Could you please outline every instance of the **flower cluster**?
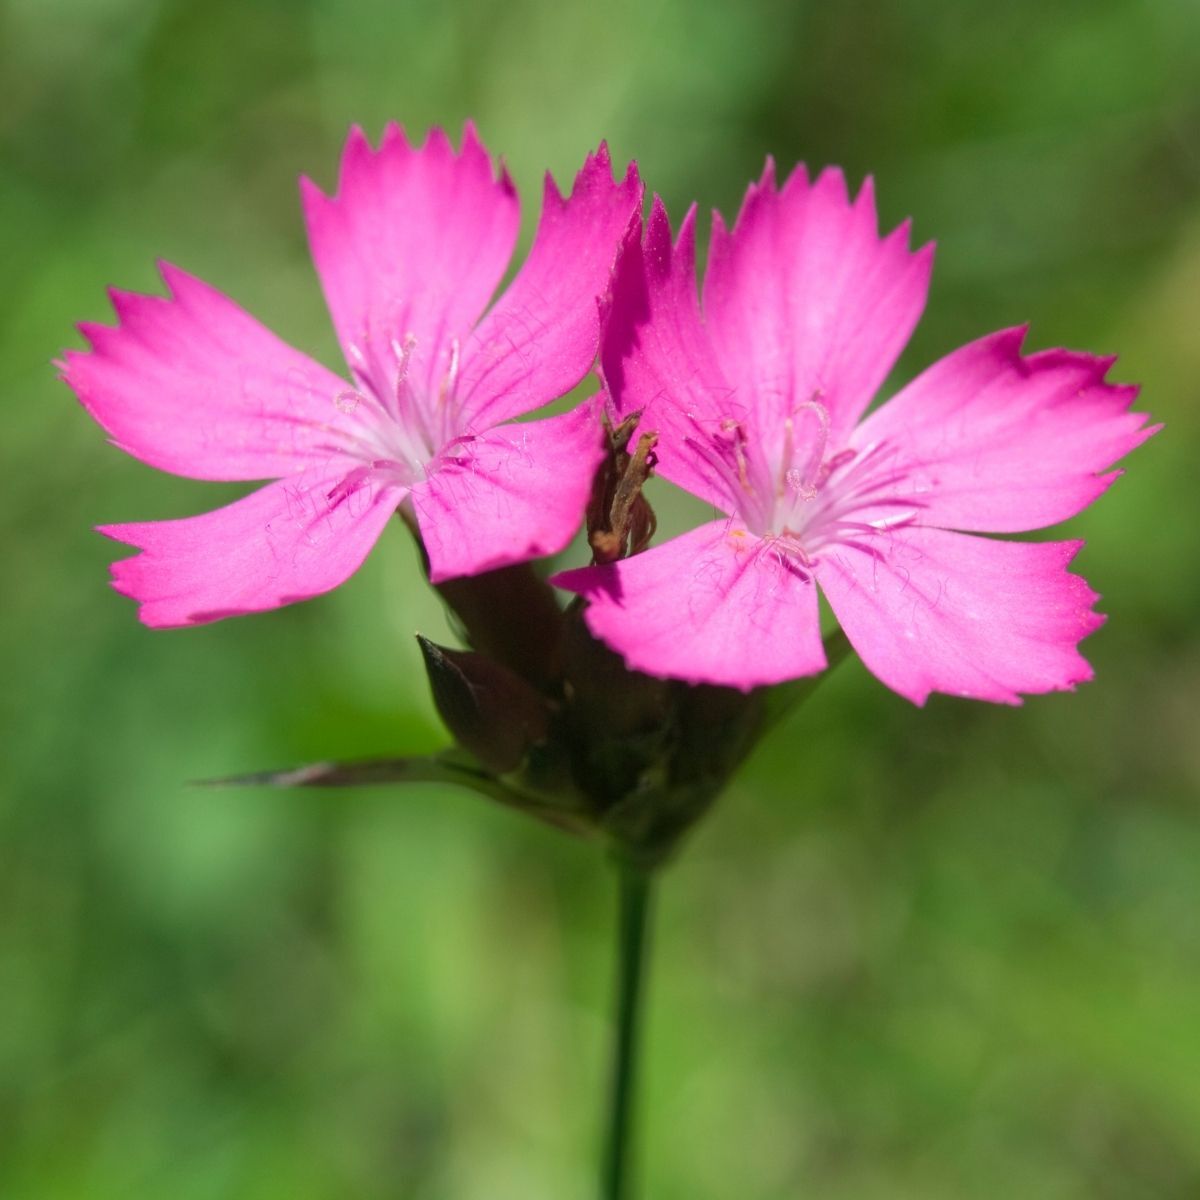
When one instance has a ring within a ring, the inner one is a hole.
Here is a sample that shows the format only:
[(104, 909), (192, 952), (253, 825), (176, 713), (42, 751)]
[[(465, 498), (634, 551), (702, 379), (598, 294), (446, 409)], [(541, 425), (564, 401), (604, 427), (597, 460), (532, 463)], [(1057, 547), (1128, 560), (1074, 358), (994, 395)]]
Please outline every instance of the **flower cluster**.
[[(375, 150), (358, 129), (350, 134), (332, 197), (304, 179), (301, 196), (314, 261), (346, 361), (341, 376), (286, 344), (221, 293), (176, 267), (161, 265), (168, 297), (112, 292), (117, 327), (82, 326), (92, 349), (65, 354), (63, 376), (116, 445), (153, 466), (194, 479), (270, 481), (231, 505), (189, 519), (104, 526), (101, 531), (140, 552), (113, 565), (114, 587), (137, 601), (145, 624), (165, 628), (269, 609), (325, 592), (349, 578), (397, 512), (421, 540), (433, 584), (444, 585), (563, 551), (582, 524), (619, 520), (604, 555), (551, 581), (586, 598), (586, 628), (644, 676), (749, 690), (818, 673), (826, 664), (817, 594), (823, 593), (853, 648), (882, 682), (919, 704), (932, 690), (1014, 704), (1022, 694), (1070, 688), (1092, 674), (1077, 644), (1100, 624), (1090, 587), (1067, 569), (1080, 543), (1012, 541), (988, 536), (1032, 531), (1076, 515), (1115, 479), (1112, 464), (1155, 432), (1130, 406), (1137, 389), (1105, 382), (1112, 360), (1061, 350), (1022, 354), (1023, 329), (991, 334), (946, 356), (877, 408), (867, 411), (920, 317), (928, 291), (933, 249), (910, 250), (907, 225), (880, 236), (870, 181), (852, 198), (840, 171), (794, 171), (780, 187), (769, 163), (730, 230), (716, 214), (702, 292), (696, 289), (694, 207), (675, 235), (657, 198), (643, 226), (643, 189), (634, 165), (616, 181), (604, 146), (585, 160), (566, 199), (547, 175), (541, 218), (526, 262), (494, 301), (520, 231), (517, 192), (468, 124), (459, 151), (437, 130), (417, 148), (393, 125)], [(714, 520), (658, 546), (639, 486), (651, 469), (714, 507)], [(602, 389), (567, 412), (519, 421), (568, 393), (599, 363)]]

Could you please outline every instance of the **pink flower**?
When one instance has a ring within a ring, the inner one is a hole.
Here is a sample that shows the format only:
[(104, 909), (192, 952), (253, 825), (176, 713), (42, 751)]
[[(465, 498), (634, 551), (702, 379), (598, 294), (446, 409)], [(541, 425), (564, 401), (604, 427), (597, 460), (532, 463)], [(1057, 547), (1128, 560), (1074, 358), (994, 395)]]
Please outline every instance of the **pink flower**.
[(887, 685), (920, 705), (932, 690), (1014, 704), (1020, 694), (1071, 688), (1093, 674), (1076, 645), (1101, 623), (1090, 587), (1066, 570), (1080, 542), (1028, 543), (974, 535), (1030, 531), (1072, 517), (1097, 497), (1119, 473), (1106, 468), (1156, 431), (1128, 410), (1137, 390), (1103, 380), (1113, 360), (1060, 350), (1022, 356), (1023, 329), (1003, 331), (969, 344), (933, 366), (864, 419), (863, 414), (919, 320), (927, 294), (933, 247), (909, 252), (907, 224), (880, 239), (870, 181), (851, 203), (840, 171), (828, 169), (812, 184), (800, 167), (778, 191), (770, 161), (762, 181), (750, 188), (732, 234), (716, 214), (701, 306), (695, 287), (693, 207), (673, 247), (667, 213), (657, 199), (642, 246), (632, 246), (617, 274), (611, 327), (601, 351), (605, 380), (619, 415), (643, 410), (641, 429), (658, 431), (659, 472), (725, 514), (677, 539), (617, 563), (561, 573), (553, 582), (587, 597), (589, 628), (644, 673), (746, 689), (820, 672), (826, 664), (818, 618), (818, 586), (865, 664)]
[(599, 339), (598, 301), (607, 291), (620, 244), (640, 216), (642, 191), (634, 166), (615, 184), (605, 146), (587, 159), (566, 201), (547, 175), (543, 212), (531, 253), (514, 281), (481, 318), (510, 260), (519, 229), (519, 201), (506, 171), (496, 177), (489, 157), (469, 123), (457, 155), (440, 129), (414, 150), (396, 125), (389, 126), (377, 152), (355, 128), (344, 150), (337, 194), (331, 199), (303, 179), (303, 202), (313, 256), (350, 371), (350, 383), (277, 338), (225, 296), (177, 268), (162, 264), (168, 299), (112, 291), (118, 327), (81, 326), (93, 349), (65, 354), (64, 377), (116, 445), (153, 466), (181, 475), (212, 480), (275, 480), (225, 508), (181, 520), (107, 526), (100, 531), (142, 551), (113, 565), (114, 587), (140, 602), (140, 618), (151, 627), (179, 626), (268, 609), (326, 592), (354, 573), (400, 504), (412, 507), (437, 582), (561, 550), (579, 524), (602, 446), (593, 400), (563, 415), (513, 425), (510, 421), (567, 393), (592, 367)]

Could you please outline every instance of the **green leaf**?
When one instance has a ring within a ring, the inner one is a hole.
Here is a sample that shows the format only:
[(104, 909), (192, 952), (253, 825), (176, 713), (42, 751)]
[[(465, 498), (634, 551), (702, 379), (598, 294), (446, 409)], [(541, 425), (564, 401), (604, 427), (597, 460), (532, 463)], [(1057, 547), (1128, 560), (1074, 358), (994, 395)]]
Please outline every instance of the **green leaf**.
[(441, 783), (460, 786), (501, 804), (528, 814), (566, 831), (581, 835), (590, 834), (591, 828), (579, 815), (529, 796), (469, 761), (463, 752), (452, 749), (433, 756), (377, 759), (346, 762), (325, 761), (288, 768), (255, 772), (197, 781), (195, 785), (206, 787), (233, 787), (244, 786), (341, 788), (393, 784)]

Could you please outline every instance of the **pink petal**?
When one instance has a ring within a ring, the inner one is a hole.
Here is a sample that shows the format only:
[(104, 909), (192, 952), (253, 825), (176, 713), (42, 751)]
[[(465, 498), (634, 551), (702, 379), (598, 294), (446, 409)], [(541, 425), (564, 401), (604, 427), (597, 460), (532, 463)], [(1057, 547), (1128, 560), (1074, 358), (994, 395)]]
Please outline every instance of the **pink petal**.
[(831, 445), (841, 444), (878, 389), (912, 333), (924, 307), (932, 264), (932, 245), (912, 254), (908, 248), (908, 222), (881, 240), (878, 234), (872, 182), (869, 178), (852, 204), (841, 171), (830, 167), (811, 184), (801, 165), (778, 191), (770, 159), (760, 182), (749, 188), (732, 234), (716, 213), (704, 290), (704, 312), (725, 374), (755, 397), (761, 430), (776, 431), (800, 403), (819, 399), (831, 415)]
[(433, 583), (559, 552), (580, 528), (595, 471), (604, 455), (597, 403), (587, 400), (570, 412), (542, 420), (503, 425), (463, 442), (454, 458), (443, 456), (431, 478), (413, 488), (412, 501), (430, 564)]
[(1104, 621), (1091, 609), (1097, 597), (1084, 580), (1065, 569), (1083, 543), (1018, 543), (910, 526), (874, 538), (874, 547), (843, 545), (822, 554), (816, 568), (818, 580), (848, 638), (869, 669), (888, 686), (919, 705), (934, 691), (1010, 704), (1020, 704), (1020, 695), (1068, 689), (1093, 678), (1090, 666), (1077, 651), (1077, 644)]
[(659, 432), (658, 473), (725, 512), (735, 512), (738, 500), (730, 495), (727, 480), (714, 472), (702, 446), (726, 419), (740, 420), (748, 414), (749, 397), (731, 386), (716, 359), (701, 313), (696, 288), (694, 207), (687, 212), (674, 246), (667, 212), (660, 199), (655, 197), (643, 244), (631, 241), (619, 264), (601, 354), (604, 378), (617, 413), (622, 417), (641, 410), (640, 430)]
[(268, 479), (291, 473), (324, 452), (328, 423), (337, 419), (335, 400), (348, 386), (329, 370), (284, 343), (224, 295), (178, 268), (162, 263), (160, 269), (171, 294), (168, 298), (111, 291), (119, 325), (115, 328), (88, 324), (80, 327), (92, 344), (91, 352), (67, 351), (62, 364), (63, 377), (115, 444), (143, 461), (179, 475), (214, 480)]
[(225, 507), (189, 518), (103, 527), (99, 532), (141, 549), (142, 553), (112, 564), (114, 588), (140, 602), (139, 618), (148, 626), (162, 628), (204, 623), (226, 617), (270, 609), (318, 595), (342, 583), (357, 570), (403, 497), (402, 490), (365, 483), (346, 491), (338, 487), (355, 464), (349, 460), (272, 483)]
[(630, 164), (622, 182), (614, 183), (608, 149), (603, 143), (596, 154), (589, 156), (577, 176), (570, 198), (564, 201), (551, 176), (546, 175), (542, 217), (528, 258), (513, 282), (471, 336), (464, 352), (460, 388), (462, 420), (465, 426), (493, 424), (533, 410), (567, 393), (582, 379), (595, 360), (599, 341), (599, 301), (608, 294), (615, 262), (624, 239), (640, 222), (643, 190), (634, 164)]
[(1128, 411), (1139, 389), (1106, 383), (1103, 378), (1114, 360), (1054, 349), (1022, 358), (1020, 351), (1025, 329), (998, 332), (965, 346), (935, 364), (864, 421), (850, 442), (856, 449), (880, 443), (895, 448), (889, 468), (908, 475), (897, 495), (911, 494), (924, 509), (922, 524), (986, 532), (1018, 532), (1040, 528), (1074, 516), (1101, 494), (1120, 473), (1105, 470), (1160, 428), (1144, 427), (1145, 415)]
[(588, 597), (586, 621), (593, 633), (622, 655), (630, 666), (651, 675), (730, 686), (745, 690), (819, 672), (826, 664), (818, 620), (817, 590), (811, 578), (771, 545), (726, 521), (714, 521), (641, 554), (604, 566), (572, 570), (552, 577), (553, 584)]
[[(452, 363), (451, 339), (464, 339), (495, 291), (510, 259), (519, 229), (519, 207), (515, 190), (505, 171), (496, 179), (489, 156), (469, 123), (465, 129), (461, 153), (456, 155), (444, 132), (435, 128), (420, 148), (411, 147), (399, 125), (389, 124), (377, 152), (372, 150), (360, 128), (352, 129), (343, 154), (337, 194), (329, 199), (306, 178), (300, 186), (312, 253), (342, 347), (352, 368), (394, 370), (393, 344), (401, 346), (410, 334), (415, 340), (408, 376), (423, 394), (434, 394)], [(382, 389), (391, 389), (391, 379), (376, 379)]]

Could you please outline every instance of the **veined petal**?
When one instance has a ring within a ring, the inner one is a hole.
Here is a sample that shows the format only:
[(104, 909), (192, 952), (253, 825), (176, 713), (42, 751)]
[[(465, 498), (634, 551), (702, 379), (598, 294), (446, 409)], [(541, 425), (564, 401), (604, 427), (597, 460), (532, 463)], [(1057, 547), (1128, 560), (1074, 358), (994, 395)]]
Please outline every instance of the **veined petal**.
[(179, 475), (210, 480), (254, 480), (275, 478), (301, 469), (316, 456), (326, 457), (330, 425), (338, 421), (336, 401), (348, 385), (327, 369), (282, 341), (223, 294), (178, 268), (162, 262), (159, 267), (171, 294), (167, 298), (112, 290), (111, 295), (119, 323), (116, 328), (85, 323), (80, 328), (92, 344), (91, 352), (67, 351), (61, 364), (64, 379), (115, 444), (144, 462)]
[(762, 180), (750, 187), (731, 233), (716, 212), (704, 289), (704, 313), (725, 375), (753, 394), (761, 431), (773, 436), (800, 403), (819, 401), (831, 415), (830, 444), (839, 445), (868, 405), (907, 342), (924, 309), (932, 263), (932, 245), (913, 253), (908, 249), (908, 222), (881, 239), (878, 233), (872, 181), (868, 179), (852, 203), (841, 171), (831, 167), (810, 183), (803, 166), (797, 167), (781, 189), (776, 188), (773, 161), (768, 161)]
[(622, 417), (641, 410), (640, 430), (659, 433), (657, 473), (728, 513), (737, 510), (736, 486), (712, 459), (705, 445), (726, 421), (744, 420), (750, 412), (748, 393), (735, 391), (718, 363), (700, 312), (695, 273), (695, 207), (687, 212), (674, 245), (669, 220), (661, 200), (655, 196), (643, 243), (631, 240), (618, 265), (601, 353), (603, 374), (616, 412)]
[(509, 262), (520, 227), (517, 193), (504, 170), (497, 179), (488, 155), (469, 122), (465, 129), (461, 153), (456, 154), (444, 132), (435, 128), (421, 147), (411, 147), (399, 125), (388, 125), (378, 151), (373, 151), (360, 128), (352, 129), (343, 154), (337, 194), (329, 199), (307, 179), (301, 181), (302, 199), (313, 257), (342, 347), (353, 370), (368, 370), (382, 391), (391, 391), (398, 366), (396, 350), (410, 336), (415, 339), (407, 365), (409, 379), (424, 394), (435, 394), (442, 378), (452, 367), (452, 339), (465, 337), (491, 298)]
[(1065, 570), (1082, 542), (1017, 543), (928, 528), (910, 527), (871, 537), (869, 542), (839, 546), (822, 553), (815, 569), (820, 584), (853, 647), (873, 673), (894, 690), (921, 706), (932, 691), (1017, 705), (1021, 695), (1069, 689), (1092, 678), (1091, 668), (1076, 646), (1104, 621), (1092, 608), (1097, 596), (1082, 579)]
[(412, 489), (412, 502), (430, 565), (430, 577), (435, 583), (551, 554), (563, 549), (580, 527), (591, 488), (593, 476), (604, 454), (597, 404), (594, 397), (567, 413), (546, 419), (498, 426), (463, 442), (452, 459), (444, 456), (432, 476)]
[(1050, 350), (1023, 357), (1020, 350), (1026, 330), (1018, 328), (995, 333), (959, 349), (931, 367), (863, 422), (849, 443), (857, 450), (872, 445), (888, 449), (888, 469), (906, 477), (895, 491), (900, 498), (910, 496), (922, 506), (922, 524), (982, 532), (1022, 532), (1050, 525), (1074, 516), (1101, 494), (1121, 472), (1105, 470), (1162, 427), (1145, 425), (1146, 417), (1129, 409), (1139, 389), (1104, 382), (1113, 360), (1062, 350)]
[(735, 687), (744, 691), (821, 671), (826, 664), (818, 620), (817, 589), (811, 577), (784, 552), (725, 521), (716, 520), (648, 551), (611, 564), (568, 571), (552, 577), (551, 583), (589, 599), (586, 622), (593, 633), (622, 655), (630, 667), (656, 676)]
[(160, 628), (198, 624), (232, 616), (271, 609), (318, 595), (342, 583), (357, 570), (405, 494), (399, 489), (366, 482), (350, 487), (346, 475), (356, 467), (350, 459), (269, 484), (221, 509), (182, 519), (102, 527), (99, 532), (140, 549), (142, 554), (113, 563), (113, 586), (140, 603), (139, 618), (148, 626)]
[(614, 266), (625, 238), (640, 225), (643, 188), (632, 162), (621, 182), (614, 182), (608, 148), (603, 143), (596, 154), (589, 155), (577, 176), (570, 197), (564, 200), (550, 174), (546, 175), (542, 215), (530, 253), (521, 270), (466, 343), (459, 389), (462, 427), (485, 427), (533, 410), (569, 392), (591, 368), (599, 347), (599, 307), (609, 292)]

